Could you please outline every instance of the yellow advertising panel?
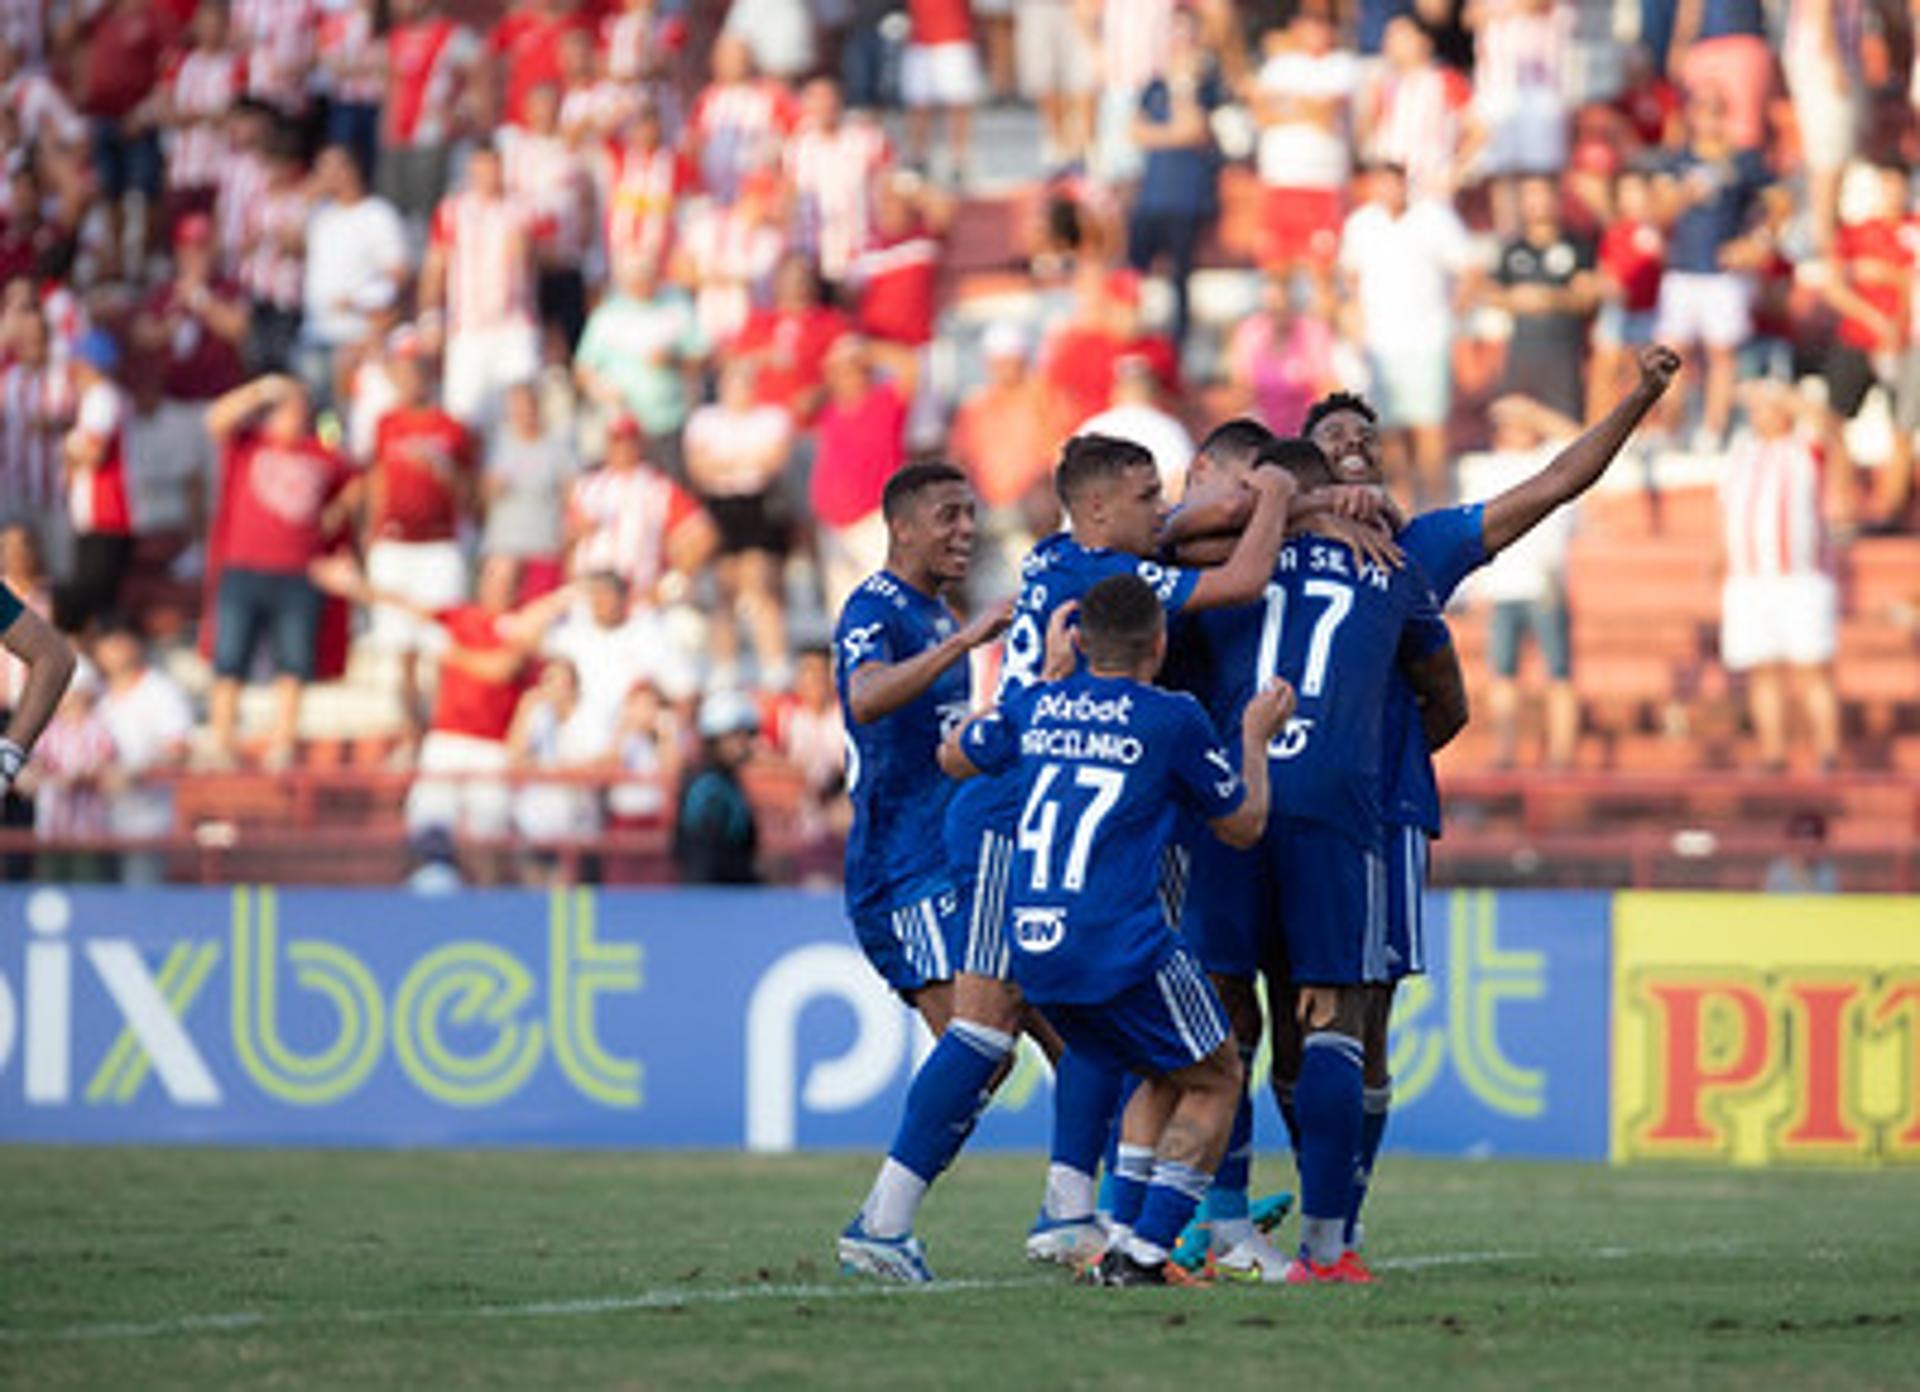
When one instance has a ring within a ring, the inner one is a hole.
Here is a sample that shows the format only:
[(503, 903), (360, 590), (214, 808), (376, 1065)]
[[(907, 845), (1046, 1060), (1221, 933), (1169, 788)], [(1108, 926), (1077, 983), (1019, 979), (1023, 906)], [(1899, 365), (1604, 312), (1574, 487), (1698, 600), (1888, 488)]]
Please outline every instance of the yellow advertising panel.
[(1847, 896), (1822, 898), (1622, 893), (1614, 905), (1611, 1157), (1616, 1161), (1675, 1158), (1737, 1164), (1920, 1162), (1920, 898)]

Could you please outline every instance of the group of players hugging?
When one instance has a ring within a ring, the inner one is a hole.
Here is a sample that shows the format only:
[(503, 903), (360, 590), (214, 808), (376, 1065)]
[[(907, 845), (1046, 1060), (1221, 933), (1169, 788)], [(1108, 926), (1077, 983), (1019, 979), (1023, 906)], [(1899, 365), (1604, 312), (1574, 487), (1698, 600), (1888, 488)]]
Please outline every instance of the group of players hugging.
[[(1025, 1243), (1029, 1258), (1070, 1264), (1095, 1285), (1370, 1283), (1358, 1219), (1390, 1106), (1386, 1032), (1396, 981), (1424, 969), (1421, 897), (1441, 810), (1430, 757), (1468, 718), (1460, 668), (1440, 611), (1464, 577), (1596, 482), (1679, 370), (1678, 356), (1658, 345), (1642, 351), (1637, 385), (1609, 414), (1528, 479), (1489, 501), (1404, 518), (1384, 487), (1377, 417), (1362, 398), (1339, 393), (1314, 404), (1296, 438), (1238, 419), (1214, 429), (1191, 464), (1181, 507), (1169, 511), (1152, 455), (1128, 441), (1086, 434), (1065, 442), (1054, 479), (1067, 524), (1026, 556), (1018, 598), (960, 621), (942, 595), (966, 580), (977, 523), (965, 476), (941, 463), (908, 465), (887, 486), (888, 563), (849, 598), (836, 629), (835, 664), (850, 741), (847, 912), (871, 963), (939, 1038), (911, 1083), (897, 1135), (862, 1206), (837, 1241), (843, 1270), (903, 1282), (934, 1279), (913, 1224), (928, 1187), (953, 1161), (1027, 1033), (1054, 1065), (1054, 1129), (1042, 1207)], [(1271, 1029), (1273, 1088), (1298, 1167), (1301, 1223), (1291, 1255), (1269, 1236), (1275, 1214), (1249, 1202), (1253, 1109), (1246, 1081), (1263, 1029)], [(998, 699), (976, 712), (968, 655), (1005, 635)]]

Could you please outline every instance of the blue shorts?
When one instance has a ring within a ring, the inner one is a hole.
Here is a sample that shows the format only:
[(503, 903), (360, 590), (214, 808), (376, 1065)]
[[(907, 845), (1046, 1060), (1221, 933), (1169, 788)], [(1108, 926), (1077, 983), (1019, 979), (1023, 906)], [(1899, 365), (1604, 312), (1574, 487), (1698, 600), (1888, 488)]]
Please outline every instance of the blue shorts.
[(1260, 847), (1245, 852), (1228, 846), (1204, 829), (1192, 848), (1184, 914), (1179, 926), (1184, 940), (1210, 974), (1252, 980), (1260, 964), (1265, 939), (1273, 930), (1275, 911), (1270, 861)]
[(1388, 913), (1386, 954), (1388, 979), (1393, 982), (1410, 975), (1422, 975), (1427, 971), (1424, 917), (1424, 894), (1427, 878), (1429, 838), (1422, 826), (1391, 825), (1387, 827), (1387, 865)]
[(1387, 961), (1387, 876), (1384, 856), (1330, 827), (1301, 819), (1279, 818), (1270, 823), (1268, 839), (1292, 984), (1297, 985), (1345, 986), (1389, 981)]
[(1069, 1048), (1118, 1071), (1152, 1077), (1176, 1071), (1206, 1059), (1230, 1037), (1224, 1007), (1197, 962), (1184, 948), (1177, 948), (1151, 976), (1106, 1001), (1094, 1003), (1047, 1003), (1040, 1007)]
[(1006, 927), (1008, 919), (1008, 898), (1015, 847), (1013, 838), (989, 828), (981, 828), (971, 862), (954, 865), (954, 882), (962, 887), (959, 915), (964, 939), (959, 956), (960, 970), (968, 974), (1003, 981), (1011, 980), (1011, 963)]
[(952, 980), (961, 942), (963, 923), (957, 895), (946, 885), (931, 885), (926, 891), (891, 909), (854, 917), (853, 924), (858, 942), (877, 971), (892, 989), (905, 996), (935, 982)]

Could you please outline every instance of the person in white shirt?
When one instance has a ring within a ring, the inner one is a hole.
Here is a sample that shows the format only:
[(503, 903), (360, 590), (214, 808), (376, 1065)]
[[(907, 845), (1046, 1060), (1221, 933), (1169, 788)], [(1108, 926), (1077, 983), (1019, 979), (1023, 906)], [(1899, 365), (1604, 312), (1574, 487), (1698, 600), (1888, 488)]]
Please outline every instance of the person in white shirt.
[[(1488, 651), (1495, 678), (1489, 700), (1495, 728), (1498, 766), (1512, 767), (1517, 753), (1520, 695), (1517, 676), (1521, 638), (1532, 632), (1547, 671), (1545, 763), (1555, 769), (1571, 767), (1579, 730), (1579, 707), (1571, 676), (1571, 637), (1564, 579), (1576, 510), (1570, 505), (1551, 512), (1545, 520), (1503, 550), (1472, 580), (1472, 596), (1491, 604)], [(1496, 400), (1488, 410), (1493, 427), (1493, 450), (1461, 460), (1462, 492), (1469, 498), (1490, 498), (1539, 473), (1580, 430), (1578, 423), (1527, 397), (1511, 396)]]
[(213, 441), (206, 430), (202, 403), (164, 400), (158, 380), (148, 373), (134, 378), (132, 410), (124, 424), (128, 497), (134, 536), (144, 539), (160, 538), (174, 544), (176, 554), (203, 533), (208, 489), (214, 475)]
[(1348, 305), (1359, 320), (1357, 339), (1365, 354), (1370, 378), (1369, 397), (1379, 412), (1382, 432), (1405, 432), (1400, 448), (1410, 443), (1416, 508), (1446, 501), (1446, 424), (1451, 408), (1451, 358), (1456, 308), (1472, 294), (1474, 261), (1466, 229), (1449, 204), (1433, 201), (1409, 204), (1406, 173), (1396, 165), (1381, 165), (1369, 174), (1366, 202), (1347, 219), (1341, 238), (1340, 268)]
[(359, 164), (347, 147), (336, 145), (322, 149), (315, 163), (314, 186), (318, 199), (308, 221), (302, 299), (302, 316), (297, 356), (300, 373), (320, 406), (333, 400), (335, 354), (366, 339), (373, 316), (395, 303), (408, 270), (408, 248), (404, 222), (390, 203), (367, 192)]
[(1071, 435), (1100, 435), (1130, 441), (1148, 450), (1153, 457), (1167, 499), (1177, 501), (1183, 490), (1186, 474), (1195, 452), (1194, 440), (1181, 422), (1157, 405), (1158, 384), (1150, 360), (1140, 355), (1126, 355), (1116, 360), (1111, 406), (1082, 423)]
[(716, 685), (737, 683), (740, 644), (735, 617), (751, 636), (761, 689), (785, 689), (791, 678), (779, 567), (788, 549), (789, 524), (779, 499), (781, 478), (793, 445), (793, 417), (780, 406), (754, 401), (755, 369), (750, 362), (734, 361), (721, 374), (719, 401), (696, 409), (686, 425), (684, 444), (689, 481), (719, 532), (717, 575), (724, 603), (710, 631), (709, 647)]
[[(187, 699), (172, 679), (149, 665), (141, 635), (129, 626), (116, 623), (101, 633), (92, 652), (105, 684), (98, 711), (112, 738), (117, 753), (108, 824), (115, 838), (163, 838), (175, 831), (172, 787), (155, 777), (184, 764), (194, 721)], [(121, 856), (121, 879), (128, 885), (152, 885), (165, 880), (166, 858), (162, 851), (140, 851)]]
[(600, 723), (610, 744), (628, 693), (642, 682), (655, 686), (668, 701), (690, 711), (699, 686), (693, 663), (656, 612), (648, 606), (629, 606), (629, 588), (620, 576), (602, 571), (586, 578), (584, 604), (577, 604), (545, 643), (546, 655), (568, 659), (578, 674), (583, 718)]
[(1271, 272), (1306, 267), (1323, 274), (1330, 269), (1337, 255), (1345, 187), (1351, 176), (1351, 108), (1359, 86), (1359, 66), (1353, 54), (1336, 46), (1337, 34), (1326, 15), (1305, 8), (1298, 13), (1253, 80), (1252, 105), (1260, 127), (1256, 163), (1264, 190), (1262, 267)]

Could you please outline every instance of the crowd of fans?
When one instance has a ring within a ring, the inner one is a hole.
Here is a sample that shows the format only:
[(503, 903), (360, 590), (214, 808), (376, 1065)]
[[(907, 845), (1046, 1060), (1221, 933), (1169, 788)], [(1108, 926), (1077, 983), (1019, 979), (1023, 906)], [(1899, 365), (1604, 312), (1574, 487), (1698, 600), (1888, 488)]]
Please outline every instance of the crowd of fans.
[[(942, 451), (969, 471), (983, 504), (975, 599), (1010, 593), (1023, 549), (1057, 521), (1048, 475), (1060, 438), (1089, 425), (1148, 445), (1177, 493), (1195, 429), (1241, 409), (1290, 434), (1315, 395), (1355, 387), (1379, 408), (1398, 482), (1424, 505), (1455, 497), (1464, 447), (1487, 469), (1530, 459), (1614, 399), (1637, 347), (1659, 338), (1698, 357), (1660, 432), (1672, 446), (1727, 458), (1728, 664), (1807, 668), (1820, 759), (1837, 752), (1831, 688), (1833, 540), (1909, 521), (1920, 370), (1911, 182), (1906, 8), (1860, 0), (1362, 0), (1233, 5), (1222, 0), (733, 0), (528, 0), (476, 26), (431, 0), (0, 0), (0, 521), (0, 577), (86, 642), (93, 664), (45, 741), (33, 821), (57, 842), (164, 833), (172, 818), (162, 767), (295, 762), (308, 684), (376, 656), (401, 708), (413, 827), (548, 842), (667, 819), (683, 786), (700, 875), (735, 876), (744, 829), (726, 790), (750, 726), (802, 769), (819, 826), (832, 827), (841, 740), (822, 640), (829, 614), (884, 554), (882, 484), (911, 455)], [(1018, 306), (983, 316), (949, 307), (967, 199), (1000, 198), (979, 112), (1027, 105)], [(1520, 634), (1535, 632), (1554, 678), (1548, 756), (1571, 756), (1561, 535), (1493, 578), (1495, 665), (1511, 679)], [(1494, 410), (1463, 418), (1462, 343), (1505, 340)], [(1756, 726), (1771, 761), (1785, 740), (1777, 686), (1757, 679)], [(1224, 317), (1195, 294), (1204, 265), (1254, 288)], [(1782, 645), (1763, 616), (1790, 601), (1827, 640)], [(1234, 237), (1225, 191), (1252, 185), (1250, 236)], [(257, 735), (242, 690), (271, 683)], [(567, 774), (552, 783), (487, 781), (511, 769)], [(1878, 399), (1882, 431), (1849, 428)]]

